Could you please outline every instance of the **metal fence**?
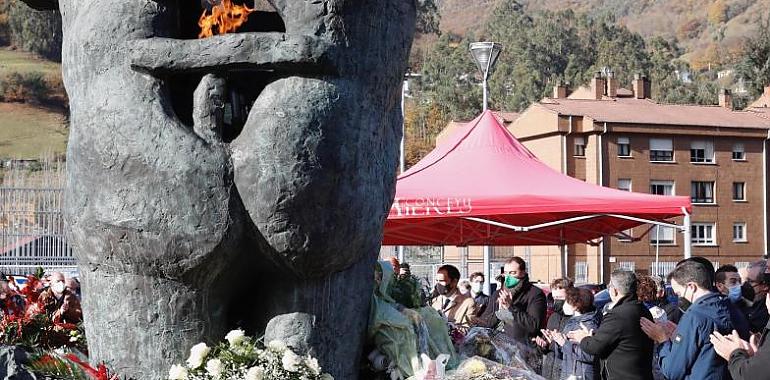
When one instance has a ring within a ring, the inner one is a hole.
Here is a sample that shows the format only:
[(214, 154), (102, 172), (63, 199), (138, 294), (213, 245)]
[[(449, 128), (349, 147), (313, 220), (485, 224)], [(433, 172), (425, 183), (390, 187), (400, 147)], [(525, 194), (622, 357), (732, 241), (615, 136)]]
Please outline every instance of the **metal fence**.
[(6, 274), (33, 274), (37, 267), (42, 267), (47, 271), (62, 271), (71, 274), (76, 273), (76, 263), (72, 250), (67, 243), (62, 209), (64, 198), (65, 169), (62, 163), (43, 161), (32, 171), (27, 165), (6, 163), (0, 188), (0, 270)]

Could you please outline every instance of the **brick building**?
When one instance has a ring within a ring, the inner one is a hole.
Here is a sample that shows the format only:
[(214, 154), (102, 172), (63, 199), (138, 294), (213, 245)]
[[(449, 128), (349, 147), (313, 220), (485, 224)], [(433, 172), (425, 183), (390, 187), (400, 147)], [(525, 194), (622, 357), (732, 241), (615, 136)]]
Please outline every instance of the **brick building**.
[[(584, 181), (631, 191), (669, 195), (692, 196), (692, 255), (708, 257), (715, 265), (736, 264), (740, 268), (768, 253), (767, 198), (768, 194), (767, 141), (770, 136), (770, 88), (745, 111), (733, 111), (729, 91), (719, 95), (720, 104), (713, 106), (659, 104), (649, 99), (651, 85), (645, 78), (636, 76), (631, 89), (621, 88), (611, 73), (608, 77), (597, 75), (588, 86), (580, 87), (570, 94), (565, 86), (555, 86), (553, 96), (532, 105), (521, 114), (506, 118), (511, 132), (541, 160), (555, 169)], [(666, 274), (683, 256), (683, 234), (673, 229), (648, 226), (633, 229), (594, 245), (578, 244), (568, 246), (568, 274), (579, 282), (605, 282), (611, 270), (620, 267), (643, 273)], [(558, 247), (493, 247), (493, 273), (511, 255), (521, 256), (530, 264), (530, 278), (546, 282), (561, 275), (561, 252)], [(465, 274), (482, 270), (482, 247), (447, 247), (444, 248), (443, 261), (458, 265)]]
[[(729, 91), (720, 93), (718, 106), (675, 105), (659, 104), (649, 99), (650, 82), (637, 75), (630, 90), (620, 88), (611, 73), (609, 77), (595, 76), (590, 86), (583, 87), (568, 96), (565, 87), (555, 87), (553, 96), (530, 106), (510, 127), (511, 132), (543, 161), (566, 174), (589, 182), (631, 191), (668, 195), (692, 196), (692, 254), (709, 258), (716, 265), (731, 263), (743, 266), (767, 254), (767, 142), (770, 130), (770, 114), (761, 109), (761, 98), (745, 111), (733, 111)], [(568, 273), (580, 282), (596, 282), (605, 280), (612, 269), (622, 267), (645, 273), (666, 274), (683, 256), (683, 235), (674, 229), (641, 226), (622, 236), (608, 238), (596, 246), (570, 245)], [(533, 256), (559, 254), (555, 248), (532, 247)], [(539, 277), (551, 278), (559, 274), (548, 269), (545, 274), (533, 267)], [(770, 87), (763, 97), (770, 95)]]

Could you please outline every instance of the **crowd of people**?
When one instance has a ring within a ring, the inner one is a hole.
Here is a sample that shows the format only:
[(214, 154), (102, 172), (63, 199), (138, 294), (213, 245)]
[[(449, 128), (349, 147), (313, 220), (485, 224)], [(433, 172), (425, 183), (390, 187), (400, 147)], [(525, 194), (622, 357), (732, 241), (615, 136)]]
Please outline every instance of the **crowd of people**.
[[(547, 379), (668, 379), (746, 379), (755, 380), (770, 379), (770, 349), (767, 343), (770, 276), (766, 259), (753, 263), (742, 273), (735, 266), (727, 265), (715, 269), (709, 260), (698, 257), (684, 260), (664, 279), (622, 270), (612, 271), (607, 288), (611, 302), (603, 305), (594, 299), (594, 293), (587, 288), (575, 287), (570, 279), (562, 278), (551, 281), (549, 293), (530, 283), (525, 260), (514, 256), (505, 264), (502, 275), (497, 278), (499, 289), (488, 295), (483, 292), (484, 274), (474, 272), (467, 281), (461, 281), (459, 269), (450, 265), (442, 265), (436, 273), (434, 286), (426, 297), (430, 306), (444, 318), (450, 327), (465, 331), (474, 327), (494, 329), (516, 341), (523, 351), (534, 351), (543, 360), (532, 368)], [(401, 265), (400, 279), (411, 279), (415, 288), (419, 286), (406, 265)]]
[[(77, 324), (82, 321), (82, 311), (80, 301), (80, 284), (76, 278), (68, 277), (59, 272), (52, 272), (36, 282), (19, 284), (4, 274), (0, 273), (0, 316), (18, 315), (27, 311), (30, 295), (34, 294), (37, 303), (45, 314), (54, 322)], [(33, 287), (22, 292), (23, 286)]]

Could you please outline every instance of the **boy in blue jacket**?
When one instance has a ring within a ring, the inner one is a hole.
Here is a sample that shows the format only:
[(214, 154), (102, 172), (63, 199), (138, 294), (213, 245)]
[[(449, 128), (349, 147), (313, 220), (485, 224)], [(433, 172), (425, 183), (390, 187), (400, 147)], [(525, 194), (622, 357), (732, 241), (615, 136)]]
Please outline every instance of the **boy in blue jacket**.
[(726, 299), (711, 291), (710, 275), (706, 267), (697, 262), (691, 261), (680, 264), (671, 274), (671, 284), (674, 291), (679, 297), (680, 306), (685, 312), (677, 326), (672, 324), (662, 326), (646, 319), (641, 320), (642, 328), (649, 337), (660, 344), (659, 353), (661, 371), (668, 380), (700, 379), (709, 380), (730, 379), (727, 362), (717, 354), (710, 340), (710, 335), (715, 331), (725, 334), (730, 333), (733, 328)]

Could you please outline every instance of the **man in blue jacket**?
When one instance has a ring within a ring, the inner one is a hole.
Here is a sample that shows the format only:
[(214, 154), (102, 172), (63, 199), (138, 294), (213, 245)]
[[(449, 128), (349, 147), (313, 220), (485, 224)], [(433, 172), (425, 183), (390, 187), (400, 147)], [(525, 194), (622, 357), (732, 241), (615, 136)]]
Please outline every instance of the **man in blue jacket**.
[(710, 273), (701, 263), (690, 261), (679, 265), (671, 274), (671, 284), (674, 291), (679, 297), (680, 306), (685, 312), (676, 328), (666, 328), (649, 320), (642, 319), (642, 328), (649, 337), (659, 344), (660, 369), (667, 380), (699, 379), (712, 380), (730, 379), (727, 362), (717, 354), (709, 338), (715, 330), (723, 334), (729, 334), (733, 328), (726, 299), (711, 291)]

